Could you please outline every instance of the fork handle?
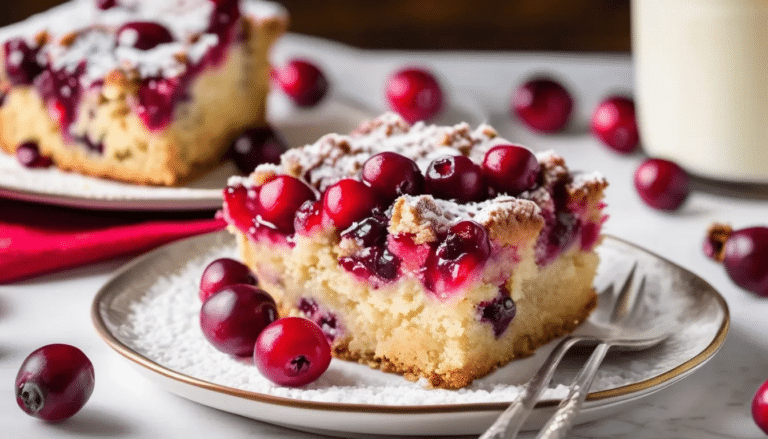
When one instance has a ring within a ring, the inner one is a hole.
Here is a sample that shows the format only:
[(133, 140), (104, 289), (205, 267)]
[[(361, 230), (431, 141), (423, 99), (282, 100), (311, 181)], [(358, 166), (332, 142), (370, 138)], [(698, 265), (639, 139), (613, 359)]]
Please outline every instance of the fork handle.
[(575, 344), (584, 340), (584, 338), (571, 336), (561, 341), (545, 361), (536, 374), (526, 385), (519, 396), (513, 402), (478, 439), (512, 439), (516, 436), (523, 424), (530, 414), (538, 399), (552, 378), (555, 370), (567, 351)]
[(566, 399), (561, 402), (557, 411), (548, 421), (542, 429), (536, 439), (560, 439), (565, 437), (572, 427), (576, 417), (588, 393), (590, 387), (599, 367), (611, 346), (609, 343), (600, 343), (595, 349), (587, 362), (578, 374), (571, 385), (569, 393)]

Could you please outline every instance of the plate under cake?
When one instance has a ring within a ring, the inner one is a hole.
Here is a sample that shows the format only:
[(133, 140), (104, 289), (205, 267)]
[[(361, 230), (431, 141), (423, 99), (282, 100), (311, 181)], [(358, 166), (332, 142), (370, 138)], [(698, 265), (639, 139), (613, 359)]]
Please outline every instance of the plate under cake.
[[(604, 218), (602, 197), (607, 183), (599, 174), (571, 173), (562, 158), (552, 152), (529, 154), (536, 167), (531, 186), (516, 194), (500, 191), (481, 165), (489, 150), (508, 144), (491, 126), (409, 124), (391, 112), (363, 124), (349, 135), (328, 134), (313, 144), (287, 151), (278, 165), (262, 165), (249, 177), (232, 177), (225, 192), (224, 215), (237, 239), (242, 258), (257, 273), (261, 286), (276, 298), (283, 315), (303, 316), (317, 322), (331, 342), (335, 357), (356, 361), (415, 380), (424, 379), (433, 387), (461, 388), (514, 359), (531, 355), (537, 347), (569, 332), (586, 319), (597, 302), (592, 283), (599, 260), (595, 252)], [(426, 176), (423, 184), (398, 184), (395, 193), (386, 194), (360, 172), (368, 159), (385, 151), (412, 159), (417, 174)], [(462, 184), (472, 179), (482, 190), (471, 196), (439, 187), (439, 173), (456, 171)]]
[(269, 80), (268, 52), (273, 41), (287, 29), (286, 10), (277, 4), (255, 0), (74, 0), (0, 30), (0, 148), (12, 155), (25, 142), (62, 169), (143, 184), (176, 185), (188, 180), (215, 166), (225, 153), (232, 139), (247, 127), (265, 125), (265, 104)]

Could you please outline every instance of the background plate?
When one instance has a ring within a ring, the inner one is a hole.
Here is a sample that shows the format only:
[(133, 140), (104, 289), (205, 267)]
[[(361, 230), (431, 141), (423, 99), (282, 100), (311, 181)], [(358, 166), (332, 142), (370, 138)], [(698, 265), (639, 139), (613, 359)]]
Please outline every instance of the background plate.
[[(27, 201), (91, 209), (130, 210), (210, 210), (221, 207), (221, 190), (225, 185), (228, 177), (239, 173), (231, 161), (225, 162), (207, 174), (183, 187), (162, 187), (138, 185), (96, 178), (59, 170), (54, 167), (43, 169), (29, 169), (20, 165), (14, 157), (0, 153), (0, 196)], [(268, 102), (268, 120), (283, 136), (291, 147), (312, 143), (323, 135), (331, 132), (348, 133), (362, 121), (376, 116), (377, 112), (360, 103), (344, 97), (332, 95), (323, 100), (319, 106), (309, 109), (301, 109), (295, 106), (281, 93), (271, 93)], [(432, 122), (440, 124), (454, 124), (465, 120), (474, 126), (489, 119), (478, 104), (470, 98), (462, 97)]]
[[(218, 352), (204, 340), (199, 328), (198, 278), (203, 267), (214, 258), (236, 255), (233, 236), (223, 231), (168, 244), (130, 263), (99, 291), (93, 302), (92, 317), (99, 334), (141, 373), (162, 388), (199, 403), (247, 417), (304, 430), (346, 435), (367, 434), (394, 435), (447, 435), (480, 434), (520, 392), (518, 384), (528, 379), (554, 346), (555, 341), (537, 350), (531, 358), (515, 361), (462, 390), (425, 389), (396, 375), (388, 374), (361, 365), (334, 359), (323, 377), (301, 389), (278, 388), (259, 375), (256, 367)], [(600, 370), (577, 422), (583, 422), (609, 415), (646, 396), (676, 382), (712, 358), (725, 339), (729, 324), (728, 308), (722, 297), (705, 281), (673, 263), (620, 239), (607, 236), (599, 250), (602, 261), (596, 283), (599, 292), (611, 282), (621, 282), (634, 262), (647, 279), (644, 303), (656, 316), (654, 324), (666, 326), (674, 335), (660, 345), (642, 352), (610, 353)], [(533, 429), (540, 427), (566, 392), (565, 385), (585, 360), (586, 351), (569, 355), (524, 428)]]

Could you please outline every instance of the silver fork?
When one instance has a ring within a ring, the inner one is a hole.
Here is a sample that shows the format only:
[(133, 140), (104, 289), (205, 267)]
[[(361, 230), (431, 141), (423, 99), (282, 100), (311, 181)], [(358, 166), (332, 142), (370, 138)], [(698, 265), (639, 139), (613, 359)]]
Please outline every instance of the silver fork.
[[(645, 276), (641, 277), (637, 287), (633, 285), (637, 264), (630, 270), (609, 312), (602, 305), (589, 320), (570, 336), (562, 340), (552, 352), (534, 377), (528, 382), (519, 396), (479, 439), (514, 439), (541, 395), (548, 385), (559, 363), (570, 348), (579, 343), (597, 344), (597, 346), (585, 365), (577, 375), (569, 390), (568, 396), (561, 402), (557, 411), (542, 429), (536, 439), (562, 438), (570, 429), (588, 393), (589, 388), (601, 363), (610, 348), (614, 347), (629, 350), (639, 350), (649, 348), (659, 343), (668, 337), (668, 333), (638, 325), (644, 320), (641, 312), (643, 295), (645, 291)], [(600, 296), (613, 296), (613, 283)]]

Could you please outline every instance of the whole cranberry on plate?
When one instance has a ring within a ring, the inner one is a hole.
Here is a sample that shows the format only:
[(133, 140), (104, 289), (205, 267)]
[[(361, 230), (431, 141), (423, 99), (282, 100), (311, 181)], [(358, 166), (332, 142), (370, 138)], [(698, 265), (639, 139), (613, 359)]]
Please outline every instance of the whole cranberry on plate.
[(559, 132), (568, 122), (573, 108), (573, 100), (567, 89), (553, 78), (537, 78), (525, 82), (514, 91), (511, 103), (511, 111), (529, 127), (534, 130), (547, 133)]
[(206, 300), (215, 293), (226, 287), (238, 284), (244, 284), (257, 286), (258, 282), (257, 278), (249, 268), (241, 262), (230, 258), (220, 258), (209, 263), (203, 271), (201, 276), (199, 296), (202, 301)]
[(252, 285), (239, 284), (227, 287), (215, 293), (206, 299), (201, 308), (200, 315), (200, 323), (203, 335), (218, 350), (234, 356), (248, 356), (252, 354), (256, 340), (264, 328), (277, 319), (278, 315), (275, 301), (268, 293)]
[(637, 169), (634, 175), (634, 185), (642, 200), (648, 205), (656, 209), (670, 211), (678, 209), (686, 200), (690, 192), (690, 179), (686, 171), (673, 162), (656, 158), (652, 158), (644, 161)]
[(628, 97), (620, 96), (610, 96), (604, 100), (596, 107), (591, 120), (591, 130), (603, 143), (615, 151), (624, 154), (634, 153), (639, 144), (639, 137), (636, 119), (634, 101)]
[(65, 344), (50, 344), (42, 347), (32, 352), (23, 362), (16, 377), (15, 384), (16, 401), (20, 408), (29, 415), (48, 421), (61, 421), (74, 415), (85, 405), (94, 390), (95, 378), (93, 365), (86, 355), (78, 348)]
[(273, 76), (284, 93), (292, 99), (297, 106), (304, 107), (310, 107), (319, 103), (327, 93), (329, 88), (329, 81), (321, 70), (313, 63), (307, 60), (301, 59), (293, 59), (280, 69), (273, 70)]
[(320, 377), (327, 369), (331, 360), (331, 348), (326, 336), (318, 325), (307, 319), (299, 317), (286, 317), (277, 320), (262, 331), (255, 345), (254, 354), (254, 362), (261, 373), (267, 378), (278, 385), (296, 387), (308, 384)]
[(427, 70), (416, 68), (408, 68), (396, 72), (387, 80), (385, 92), (390, 108), (399, 113), (407, 122), (412, 123), (422, 120), (428, 120), (434, 117), (443, 109), (444, 101), (443, 92), (439, 83), (435, 76)]
[(230, 146), (229, 151), (232, 158), (240, 172), (244, 174), (250, 174), (258, 165), (268, 163), (276, 164), (279, 163), (281, 154), (287, 150), (286, 143), (278, 133), (270, 127), (267, 126), (263, 127), (255, 127), (249, 128), (244, 131), (234, 140)]

